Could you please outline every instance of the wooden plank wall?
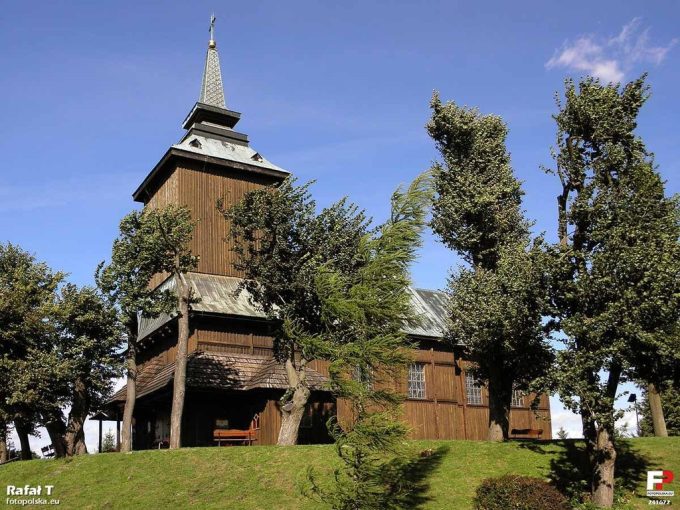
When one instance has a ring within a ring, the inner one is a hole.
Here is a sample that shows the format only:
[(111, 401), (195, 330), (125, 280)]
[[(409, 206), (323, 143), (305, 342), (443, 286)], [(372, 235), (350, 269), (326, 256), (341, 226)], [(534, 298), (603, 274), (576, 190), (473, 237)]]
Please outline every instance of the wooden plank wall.
[(246, 193), (276, 182), (276, 178), (220, 167), (204, 166), (197, 162), (186, 162), (178, 169), (179, 191), (178, 202), (189, 207), (192, 212), (194, 219), (198, 221), (191, 247), (193, 253), (200, 255), (197, 271), (203, 273), (242, 277), (242, 273), (234, 269), (235, 256), (232, 250), (234, 244), (229, 235), (229, 224), (218, 210), (216, 204), (219, 198), (223, 200), (225, 208), (238, 203)]
[[(161, 207), (171, 204), (186, 205), (192, 212), (193, 218), (198, 222), (191, 245), (192, 252), (200, 257), (197, 272), (240, 277), (244, 275), (232, 267), (235, 257), (232, 251), (234, 242), (229, 238), (229, 224), (220, 213), (216, 206), (218, 199), (222, 199), (226, 208), (241, 200), (246, 193), (277, 182), (277, 178), (230, 168), (192, 161), (183, 161), (181, 165), (170, 171), (165, 178), (153, 190), (145, 205), (151, 207)], [(167, 275), (160, 274), (153, 278), (151, 284), (155, 286), (164, 281)]]
[(241, 354), (253, 354), (259, 356), (273, 356), (273, 338), (269, 332), (270, 326), (263, 322), (232, 319), (221, 319), (203, 318), (194, 321), (195, 325), (189, 340), (189, 352), (196, 350)]
[[(488, 390), (482, 389), (482, 405), (471, 405), (466, 403), (465, 384), (465, 370), (468, 365), (466, 361), (457, 361), (453, 353), (440, 348), (413, 350), (413, 361), (425, 364), (426, 399), (406, 399), (404, 403), (404, 419), (410, 429), (409, 436), (414, 439), (466, 439), (483, 440), (487, 438), (488, 422)], [(273, 340), (266, 323), (208, 318), (193, 319), (190, 341), (190, 351), (199, 350), (269, 356), (273, 355)], [(525, 429), (544, 429), (543, 439), (551, 438), (549, 401), (547, 395), (541, 395), (538, 414), (528, 407), (533, 396), (525, 397), (523, 408), (512, 408), (510, 418), (510, 428)], [(280, 413), (274, 402), (266, 406), (262, 417), (263, 444), (275, 444), (280, 424)], [(168, 339), (155, 343), (145, 359), (161, 359), (166, 363), (174, 361), (174, 338), (171, 334)], [(351, 422), (351, 411), (346, 402), (340, 401), (337, 405), (338, 420), (341, 424)], [(310, 367), (324, 375), (328, 376), (328, 361), (316, 360), (310, 363)], [(397, 390), (407, 393), (406, 373), (396, 382)]]

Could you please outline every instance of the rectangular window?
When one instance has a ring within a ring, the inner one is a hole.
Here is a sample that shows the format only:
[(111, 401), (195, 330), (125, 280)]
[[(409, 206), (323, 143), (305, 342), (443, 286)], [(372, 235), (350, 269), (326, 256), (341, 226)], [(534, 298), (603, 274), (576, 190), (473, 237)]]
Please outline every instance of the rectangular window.
[(512, 393), (512, 397), (511, 404), (512, 407), (524, 407), (524, 396), (522, 392), (518, 390), (514, 389)]
[(465, 380), (466, 388), (466, 395), (468, 404), (477, 405), (482, 405), (482, 387), (476, 381), (472, 374), (466, 372)]
[(373, 391), (373, 371), (371, 367), (367, 367), (359, 365), (356, 365), (354, 372), (354, 379), (359, 382), (363, 384), (368, 391)]
[(408, 398), (415, 399), (426, 399), (425, 376), (425, 365), (421, 363), (413, 363), (409, 365), (408, 378)]

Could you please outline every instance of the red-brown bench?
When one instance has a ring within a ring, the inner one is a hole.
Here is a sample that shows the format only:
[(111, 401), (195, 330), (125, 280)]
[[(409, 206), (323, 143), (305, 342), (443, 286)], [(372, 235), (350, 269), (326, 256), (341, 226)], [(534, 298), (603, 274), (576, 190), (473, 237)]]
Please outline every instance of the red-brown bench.
[(240, 444), (251, 445), (258, 439), (257, 434), (259, 430), (259, 415), (255, 414), (249, 428), (245, 430), (239, 429), (229, 429), (215, 428), (213, 435), (214, 442), (219, 446), (225, 445)]
[(511, 436), (518, 439), (523, 438), (529, 438), (540, 439), (543, 433), (543, 429), (533, 429), (529, 428), (527, 429), (512, 429), (510, 433)]

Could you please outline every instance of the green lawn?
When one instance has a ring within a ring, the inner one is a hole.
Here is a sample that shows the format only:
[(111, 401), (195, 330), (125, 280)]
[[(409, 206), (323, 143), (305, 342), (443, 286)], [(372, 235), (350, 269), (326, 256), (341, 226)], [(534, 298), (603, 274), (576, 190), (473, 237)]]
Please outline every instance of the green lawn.
[[(301, 496), (299, 486), (306, 478), (306, 468), (311, 466), (320, 472), (327, 472), (336, 461), (333, 446), (300, 446), (296, 447), (258, 447), (202, 448), (94, 455), (65, 460), (39, 460), (11, 463), (0, 468), (0, 489), (3, 495), (0, 505), (5, 505), (5, 485), (55, 485), (54, 496), (60, 499), (60, 508), (153, 508), (275, 509), (317, 509), (320, 505)], [(423, 477), (423, 509), (469, 509), (476, 486), (485, 477), (513, 473), (550, 478), (565, 487), (572, 480), (581, 478), (578, 463), (582, 455), (582, 444), (572, 441), (556, 441), (548, 443), (531, 443), (511, 442), (502, 444), (460, 441), (417, 441), (409, 444), (416, 451), (433, 448), (435, 455), (422, 458), (415, 477)], [(626, 441), (620, 469), (624, 485), (636, 493), (634, 508), (648, 508), (647, 498), (643, 497), (647, 469), (671, 469), (680, 475), (680, 438), (644, 438)]]

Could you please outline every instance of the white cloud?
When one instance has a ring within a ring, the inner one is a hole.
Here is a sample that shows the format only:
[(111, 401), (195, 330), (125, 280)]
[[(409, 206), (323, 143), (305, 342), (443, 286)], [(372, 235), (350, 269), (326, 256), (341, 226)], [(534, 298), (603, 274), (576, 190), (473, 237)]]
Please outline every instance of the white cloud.
[(632, 71), (638, 64), (648, 64), (659, 65), (665, 58), (672, 47), (677, 43), (677, 39), (672, 40), (663, 46), (653, 46), (649, 36), (650, 28), (642, 29), (640, 18), (635, 18), (622, 27), (618, 35), (608, 38), (603, 38), (593, 35), (581, 35), (574, 42), (566, 41), (560, 49), (556, 50), (553, 56), (545, 65), (547, 69), (563, 68), (569, 70), (578, 71), (595, 76), (605, 82), (621, 82), (627, 73)]

